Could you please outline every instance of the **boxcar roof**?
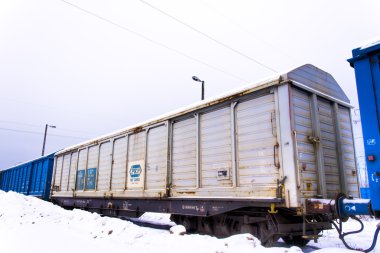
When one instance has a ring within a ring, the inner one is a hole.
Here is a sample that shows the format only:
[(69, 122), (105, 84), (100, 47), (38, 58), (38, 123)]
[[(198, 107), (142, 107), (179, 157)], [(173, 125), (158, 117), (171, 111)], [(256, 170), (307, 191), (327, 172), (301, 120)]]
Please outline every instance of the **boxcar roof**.
[(270, 77), (227, 92), (214, 97), (209, 98), (178, 109), (149, 120), (119, 130), (79, 144), (68, 147), (56, 153), (57, 155), (83, 147), (97, 144), (111, 138), (152, 125), (179, 116), (231, 99), (245, 95), (265, 88), (282, 84), (288, 82), (290, 82), (299, 87), (344, 105), (350, 107), (348, 98), (334, 78), (328, 73), (310, 64), (306, 64), (290, 71), (275, 75)]

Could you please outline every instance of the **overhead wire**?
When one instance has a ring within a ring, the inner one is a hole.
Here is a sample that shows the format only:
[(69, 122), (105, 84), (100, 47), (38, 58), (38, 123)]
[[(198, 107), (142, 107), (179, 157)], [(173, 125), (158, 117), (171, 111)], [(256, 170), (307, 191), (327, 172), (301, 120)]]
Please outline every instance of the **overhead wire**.
[(219, 11), (215, 10), (214, 6), (212, 6), (208, 3), (207, 3), (203, 0), (199, 1), (210, 10), (217, 15), (221, 17), (225, 20), (230, 24), (242, 30), (243, 31), (252, 38), (253, 38), (258, 41), (259, 41), (264, 44), (265, 44), (269, 47), (276, 50), (284, 56), (288, 58), (293, 60), (298, 61), (295, 57), (282, 50), (271, 43), (263, 39), (256, 36), (250, 31), (245, 27), (229, 17), (225, 15)]
[(191, 60), (197, 62), (210, 68), (218, 71), (235, 78), (236, 79), (241, 80), (239, 81), (250, 82), (243, 78), (224, 70), (220, 68), (203, 61), (189, 55), (181, 51), (171, 47), (165, 44), (155, 40), (141, 33), (135, 31), (117, 23), (109, 19), (103, 17), (97, 14), (65, 0), (59, 0), (62, 2), (90, 15), (115, 26), (134, 35), (152, 43), (166, 49), (175, 53)]
[[(31, 131), (25, 130), (14, 129), (6, 128), (0, 128), (0, 130), (6, 131), (17, 132), (31, 134), (44, 135), (44, 133), (40, 132)], [(53, 134), (49, 134), (49, 136), (62, 137), (66, 138), (81, 139), (85, 140), (91, 138), (87, 138), (75, 136), (61, 135)]]
[(275, 69), (257, 60), (230, 46), (225, 43), (222, 42), (207, 34), (192, 26), (177, 18), (172, 15), (153, 5), (144, 0), (138, 0), (142, 3), (161, 13), (166, 16), (179, 23), (194, 31), (212, 41), (235, 53), (249, 60), (274, 73), (278, 73), (279, 72)]
[[(38, 125), (26, 123), (19, 122), (13, 121), (0, 120), (0, 123), (12, 124), (19, 125), (28, 126), (36, 128), (40, 128), (46, 126), (44, 125)], [(92, 133), (85, 131), (75, 130), (69, 129), (58, 127), (57, 130), (60, 130), (70, 132), (84, 133), (87, 134), (102, 135), (99, 133)]]

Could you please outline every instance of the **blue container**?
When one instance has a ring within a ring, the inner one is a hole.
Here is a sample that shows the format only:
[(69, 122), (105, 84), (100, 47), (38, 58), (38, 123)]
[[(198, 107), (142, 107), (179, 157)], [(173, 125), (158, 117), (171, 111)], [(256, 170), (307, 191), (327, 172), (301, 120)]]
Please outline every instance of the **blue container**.
[(50, 190), (52, 175), (54, 160), (54, 153), (38, 158), (28, 162), (9, 168), (0, 172), (0, 189), (4, 191), (13, 191), (21, 193), (26, 195), (30, 195), (38, 197), (46, 200), (49, 199)]
[(360, 194), (361, 198), (366, 199), (370, 199), (370, 188), (366, 188), (362, 187), (361, 189), (360, 187)]
[(352, 50), (353, 58), (348, 60), (355, 71), (361, 117), (366, 158), (370, 190), (370, 194), (372, 202), (372, 207), (377, 218), (380, 218), (380, 62), (380, 41)]

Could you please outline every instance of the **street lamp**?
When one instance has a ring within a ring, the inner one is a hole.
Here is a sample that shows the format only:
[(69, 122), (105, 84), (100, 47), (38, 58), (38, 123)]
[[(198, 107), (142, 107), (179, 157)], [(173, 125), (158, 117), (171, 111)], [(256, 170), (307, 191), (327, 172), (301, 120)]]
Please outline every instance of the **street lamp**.
[(42, 151), (42, 155), (40, 156), (44, 156), (45, 147), (46, 141), (47, 131), (48, 127), (52, 128), (56, 128), (56, 126), (54, 126), (46, 124), (45, 127), (44, 137)]
[(201, 99), (204, 100), (204, 80), (200, 80), (197, 76), (193, 76), (192, 79), (197, 82), (201, 82), (202, 84), (202, 95)]

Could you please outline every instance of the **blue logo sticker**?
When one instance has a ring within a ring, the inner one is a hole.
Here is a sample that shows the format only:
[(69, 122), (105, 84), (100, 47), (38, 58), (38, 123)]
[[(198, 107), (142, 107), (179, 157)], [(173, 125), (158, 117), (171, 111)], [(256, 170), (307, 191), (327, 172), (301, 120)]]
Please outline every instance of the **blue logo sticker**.
[(130, 177), (131, 177), (130, 180), (132, 182), (136, 182), (140, 181), (140, 177), (142, 170), (140, 164), (134, 164), (136, 165), (132, 165), (129, 171)]
[(376, 139), (367, 139), (367, 145), (374, 146), (372, 145), (376, 145)]

